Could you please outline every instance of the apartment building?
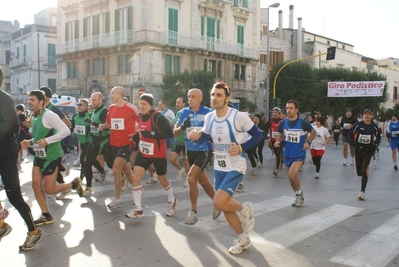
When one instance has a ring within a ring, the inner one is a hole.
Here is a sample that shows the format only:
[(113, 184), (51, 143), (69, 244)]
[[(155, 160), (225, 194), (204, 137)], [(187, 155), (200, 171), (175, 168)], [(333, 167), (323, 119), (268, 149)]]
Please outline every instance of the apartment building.
[(45, 86), (49, 86), (55, 93), (56, 89), (57, 68), (56, 61), (56, 47), (57, 29), (56, 24), (57, 14), (55, 8), (48, 8), (35, 15), (35, 24), (25, 26), (24, 28), (16, 31), (11, 34), (11, 52), (10, 67), (11, 93), (15, 101), (19, 103), (25, 103), (27, 98), (27, 92)]
[(107, 97), (112, 87), (119, 85), (125, 87), (129, 99), (136, 103), (138, 96), (138, 90), (143, 88), (160, 99), (162, 95), (162, 86), (164, 74), (176, 74), (186, 70), (198, 70), (215, 71), (217, 81), (225, 81), (231, 86), (235, 97), (245, 96), (254, 101), (259, 85), (257, 77), (257, 67), (259, 59), (259, 0), (117, 0), (72, 0), (66, 1), (58, 0), (58, 30), (57, 59), (58, 67), (57, 90), (67, 94), (73, 94), (86, 97), (96, 91), (100, 91)]

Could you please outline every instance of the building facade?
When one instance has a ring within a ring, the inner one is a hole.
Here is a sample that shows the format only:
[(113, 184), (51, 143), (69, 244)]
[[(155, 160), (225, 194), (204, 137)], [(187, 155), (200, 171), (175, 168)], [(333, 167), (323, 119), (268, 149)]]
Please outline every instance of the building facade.
[(42, 23), (29, 25), (12, 33), (11, 38), (11, 58), (10, 62), (11, 80), (11, 93), (15, 101), (19, 103), (25, 103), (27, 98), (27, 92), (38, 89), (42, 86), (49, 86), (56, 93), (56, 81), (57, 75), (56, 52), (57, 36), (56, 17), (57, 13), (55, 8), (49, 8), (35, 15), (35, 21)]

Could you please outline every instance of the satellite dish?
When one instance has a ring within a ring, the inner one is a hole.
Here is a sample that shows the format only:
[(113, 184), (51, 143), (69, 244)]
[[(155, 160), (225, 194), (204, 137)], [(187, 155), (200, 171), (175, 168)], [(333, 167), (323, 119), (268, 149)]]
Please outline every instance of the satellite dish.
[(13, 23), (13, 25), (19, 28), (20, 26), (20, 22), (18, 20), (14, 20)]

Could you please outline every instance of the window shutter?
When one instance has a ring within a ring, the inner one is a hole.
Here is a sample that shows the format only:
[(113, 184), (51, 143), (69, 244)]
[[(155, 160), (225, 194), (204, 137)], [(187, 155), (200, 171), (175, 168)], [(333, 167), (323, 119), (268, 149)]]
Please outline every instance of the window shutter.
[(69, 41), (69, 22), (67, 23), (65, 23), (65, 41)]
[(105, 33), (110, 33), (110, 12), (106, 12), (105, 15)]
[(87, 19), (89, 18), (86, 17), (84, 18), (83, 19), (83, 37), (87, 37)]
[(132, 30), (132, 17), (133, 15), (132, 10), (132, 6), (129, 6), (127, 9), (128, 20), (128, 24), (127, 26), (128, 30)]
[(216, 23), (216, 38), (219, 39), (220, 39), (220, 20), (217, 20)]
[(75, 34), (74, 39), (79, 39), (79, 20), (77, 20), (79, 19), (75, 20), (74, 27)]
[(204, 16), (201, 16), (201, 36), (204, 36)]
[(115, 11), (115, 31), (120, 31), (120, 11), (121, 10), (117, 9)]

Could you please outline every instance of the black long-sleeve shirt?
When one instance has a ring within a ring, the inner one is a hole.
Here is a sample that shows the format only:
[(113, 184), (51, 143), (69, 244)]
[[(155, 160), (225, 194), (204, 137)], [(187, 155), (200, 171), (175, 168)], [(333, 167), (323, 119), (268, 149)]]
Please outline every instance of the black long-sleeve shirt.
[(7, 93), (1, 90), (0, 91), (0, 160), (13, 159), (17, 159), (19, 150), (18, 145), (16, 141), (16, 136), (19, 130), (19, 122), (14, 107), (14, 102), (11, 96)]
[(348, 134), (348, 140), (350, 144), (356, 147), (362, 147), (369, 148), (373, 147), (378, 146), (381, 140), (381, 135), (379, 131), (378, 127), (372, 120), (370, 124), (366, 124), (364, 121), (360, 121), (356, 123), (353, 126), (350, 130)]

